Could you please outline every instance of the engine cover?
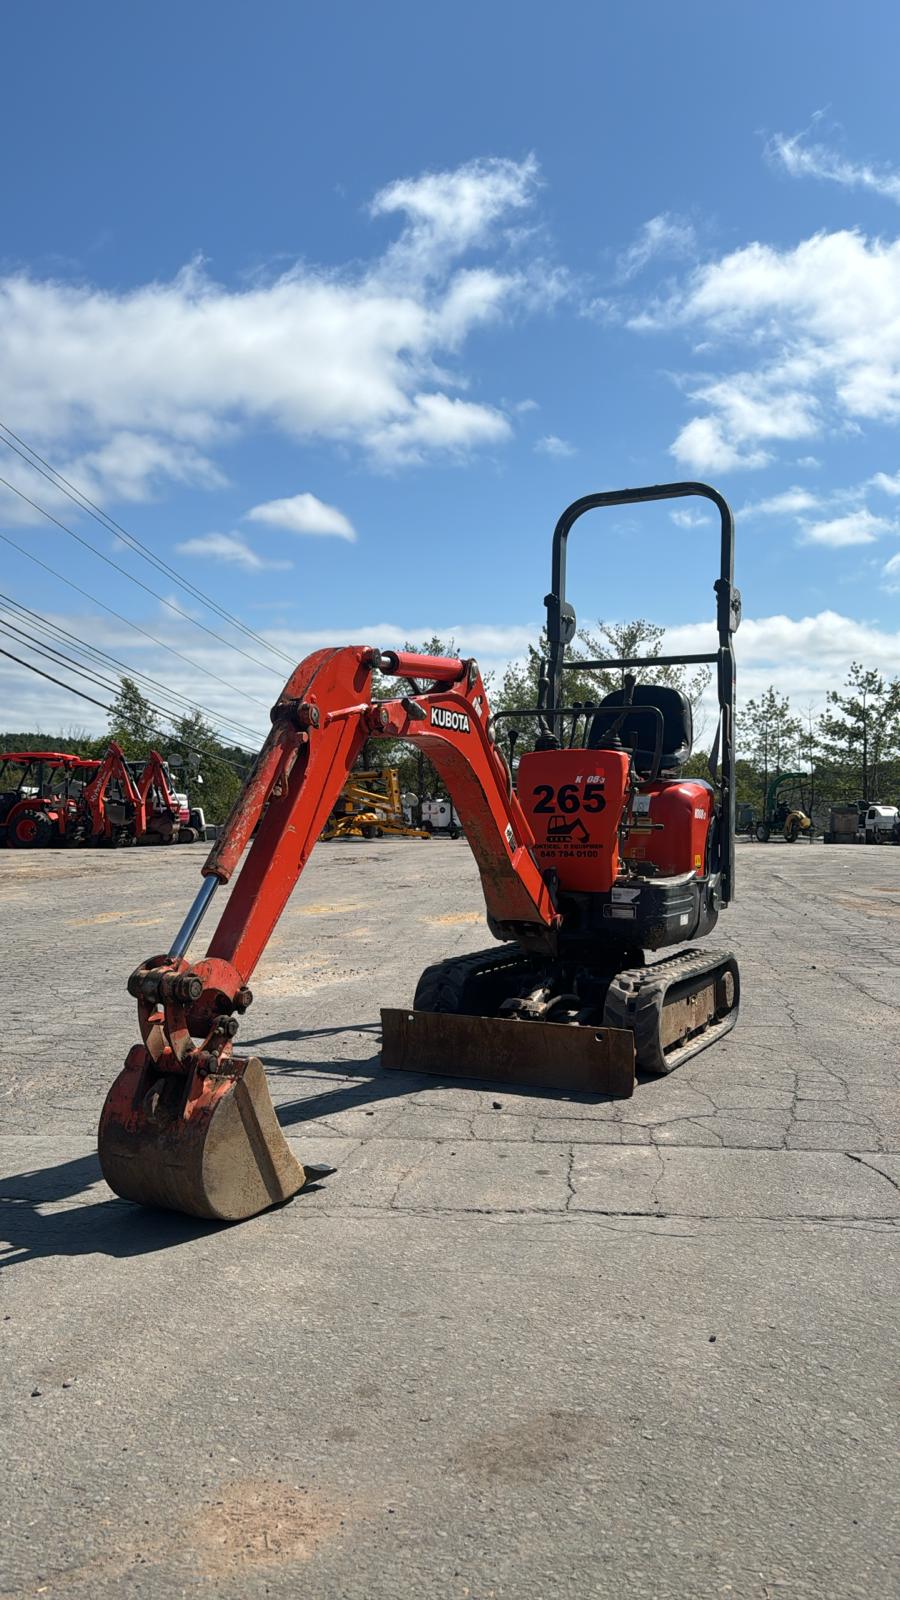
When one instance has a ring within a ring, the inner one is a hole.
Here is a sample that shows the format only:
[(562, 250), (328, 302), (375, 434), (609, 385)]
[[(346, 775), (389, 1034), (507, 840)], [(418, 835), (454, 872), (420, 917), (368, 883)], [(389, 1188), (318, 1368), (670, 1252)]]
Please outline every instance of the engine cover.
[(707, 843), (715, 801), (713, 790), (702, 780), (659, 780), (643, 786), (635, 798), (633, 807), (634, 827), (627, 837), (622, 854), (639, 872), (646, 862), (659, 876), (671, 876), (693, 871), (703, 877), (707, 870)]

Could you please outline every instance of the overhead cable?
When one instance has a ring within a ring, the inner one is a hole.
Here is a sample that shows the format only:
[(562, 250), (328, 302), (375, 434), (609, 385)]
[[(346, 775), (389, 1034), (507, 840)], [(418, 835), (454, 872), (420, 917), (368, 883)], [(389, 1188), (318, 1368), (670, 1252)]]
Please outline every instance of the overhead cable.
[(166, 643), (127, 617), (123, 615), (54, 569), (5, 533), (0, 532), (0, 539), (46, 571), (127, 626), (149, 639), (160, 648), (176, 656), (194, 670), (202, 673), (233, 692), (252, 700), (268, 711), (268, 707), (261, 701), (222, 678), (217, 674), (188, 657), (171, 645)]
[(31, 467), (102, 526), (114, 533), (135, 552), (208, 608), (282, 660), (294, 666), (293, 658), (250, 628), (177, 571), (97, 504), (78, 485), (73, 484), (6, 424), (0, 421), (0, 441), (17, 454)]
[(179, 691), (83, 639), (58, 623), (0, 591), (0, 601), (13, 608), (15, 613), (29, 620), (33, 626), (48, 634), (51, 639), (73, 648), (88, 660), (97, 659), (100, 665), (113, 667), (118, 675), (124, 675), (148, 685), (176, 702), (181, 702), (186, 711), (195, 711), (224, 730), (236, 730), (242, 737), (249, 736), (254, 743), (261, 737), (259, 731), (190, 699)]
[[(100, 708), (109, 714), (112, 707), (70, 684), (48, 673), (41, 668), (0, 646), (0, 654), (78, 697)], [(241, 775), (245, 775), (246, 769), (219, 752), (191, 745), (178, 738), (178, 742), (189, 752), (226, 765)], [(173, 737), (160, 728), (148, 724), (148, 732), (165, 741)]]
[[(111, 692), (117, 696), (121, 690), (121, 683), (108, 681), (97, 673), (79, 665), (63, 652), (32, 637), (24, 630), (6, 620), (0, 619), (0, 630), (14, 638), (14, 642), (22, 640), (34, 651), (53, 663), (62, 665), (94, 685)], [(152, 711), (169, 721), (177, 728), (181, 718), (175, 716), (167, 709), (144, 697), (146, 703)], [(246, 755), (253, 754), (247, 750)]]
[[(0, 485), (8, 489), (65, 533), (94, 554), (106, 564), (168, 608), (174, 613), (208, 635), (227, 648), (235, 651), (258, 667), (277, 676), (279, 675), (274, 667), (260, 661), (237, 645), (227, 640), (181, 608), (177, 604), (143, 582), (67, 525), (9, 481), (0, 476)], [(250, 699), (256, 698), (245, 691), (235, 691), (244, 694)]]

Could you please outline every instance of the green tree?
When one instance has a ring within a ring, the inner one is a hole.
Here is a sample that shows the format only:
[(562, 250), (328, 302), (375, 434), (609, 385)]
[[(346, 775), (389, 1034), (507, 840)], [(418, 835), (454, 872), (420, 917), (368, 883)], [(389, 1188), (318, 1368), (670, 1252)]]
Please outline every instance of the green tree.
[(748, 699), (737, 713), (737, 749), (749, 764), (754, 777), (756, 793), (765, 807), (770, 782), (779, 772), (788, 770), (797, 764), (803, 727), (800, 719), (792, 715), (788, 697), (779, 695), (771, 684), (759, 699)]
[(118, 693), (109, 710), (108, 716), (110, 737), (120, 744), (128, 758), (137, 759), (146, 756), (158, 740), (155, 730), (156, 715), (151, 705), (141, 692), (135, 681), (126, 676), (122, 676)]
[(820, 722), (819, 733), (824, 756), (834, 775), (851, 792), (867, 803), (879, 800), (885, 785), (896, 780), (894, 761), (900, 746), (900, 681), (886, 682), (880, 673), (854, 661), (842, 691), (832, 690), (827, 695), (828, 707)]
[(173, 767), (174, 788), (188, 792), (191, 805), (203, 808), (207, 823), (222, 823), (227, 816), (252, 765), (253, 757), (242, 750), (224, 746), (212, 725), (198, 712), (191, 712), (174, 721), (171, 733), (158, 739), (157, 747)]
[[(665, 629), (644, 619), (636, 619), (626, 623), (597, 622), (594, 627), (581, 629), (565, 653), (572, 670), (566, 670), (564, 697), (567, 706), (597, 704), (605, 695), (622, 691), (625, 669), (592, 668), (580, 670), (578, 662), (626, 659), (636, 656), (657, 657), (663, 653)], [(491, 699), (492, 709), (505, 712), (533, 709), (537, 706), (541, 663), (548, 655), (547, 632), (542, 632), (538, 646), (529, 646), (524, 662), (510, 664)], [(683, 666), (651, 666), (633, 669), (636, 681), (670, 685), (685, 692), (695, 711), (711, 678), (706, 668), (691, 672)], [(517, 728), (516, 751), (523, 752), (533, 748), (538, 732), (536, 717), (524, 717), (520, 720), (504, 717), (504, 725)]]
[(128, 759), (143, 760), (153, 748), (170, 764), (173, 788), (187, 791), (192, 805), (203, 808), (207, 822), (219, 823), (224, 821), (252, 764), (253, 756), (245, 751), (224, 745), (211, 723), (197, 710), (170, 721), (161, 718), (132, 679), (122, 676), (120, 689), (109, 711), (109, 733), (122, 747)]

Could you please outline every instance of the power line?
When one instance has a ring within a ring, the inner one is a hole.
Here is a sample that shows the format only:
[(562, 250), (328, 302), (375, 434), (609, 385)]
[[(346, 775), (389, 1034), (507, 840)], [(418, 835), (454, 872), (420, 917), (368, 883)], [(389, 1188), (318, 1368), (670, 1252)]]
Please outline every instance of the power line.
[(0, 532), (0, 539), (92, 603), (100, 607), (121, 622), (150, 640), (160, 648), (176, 656), (195, 671), (199, 671), (234, 693), (242, 694), (267, 710), (264, 703), (249, 695), (215, 673), (184, 655), (173, 646), (165, 643), (135, 622), (118, 612), (38, 558), (7, 534)]
[(43, 644), (33, 638), (25, 631), (5, 619), (0, 619), (0, 630), (16, 640), (20, 639), (32, 649), (49, 660), (55, 660), (96, 686), (118, 693), (118, 685), (112, 683), (86, 668), (80, 667), (52, 646)]
[[(34, 664), (16, 655), (0, 646), (0, 654), (78, 697), (110, 713), (112, 707), (59, 678), (55, 677)], [(205, 748), (184, 744), (184, 749), (210, 760), (218, 761), (244, 776), (246, 769), (222, 754)], [(158, 727), (148, 724), (148, 731), (156, 737), (166, 741), (172, 736)], [(166, 715), (166, 720), (173, 721)]]
[[(34, 638), (25, 630), (8, 621), (0, 620), (0, 629), (7, 633), (22, 639), (30, 648), (51, 661), (58, 662), (96, 686), (112, 691), (116, 696), (120, 692), (121, 684), (101, 677), (97, 672), (80, 666), (63, 652)], [(176, 726), (179, 718), (163, 707), (143, 696), (147, 705), (155, 712)]]
[[(94, 670), (98, 667), (105, 670), (112, 668), (118, 680), (115, 687), (118, 694), (122, 675), (144, 682), (176, 702), (175, 708), (182, 716), (194, 711), (225, 729), (239, 731), (241, 738), (248, 735), (255, 741), (257, 732), (237, 722), (233, 723), (182, 695), (175, 690), (89, 644), (0, 592), (0, 600), (13, 608), (12, 615), (6, 619), (10, 622), (26, 622), (48, 636), (53, 644), (71, 650), (82, 656)], [(229, 732), (228, 736), (234, 738), (234, 732)]]
[(97, 700), (93, 697), (55, 677), (32, 664), (4, 649), (0, 645), (0, 654), (16, 662), (20, 665), (38, 674), (44, 678), (108, 712), (111, 708), (104, 703)]
[(109, 532), (113, 531), (136, 553), (210, 609), (275, 655), (293, 666), (294, 662), (291, 657), (243, 623), (178, 572), (99, 506), (83, 491), (67, 479), (6, 424), (0, 421), (0, 441), (17, 454), (35, 471), (39, 473)]
[[(9, 481), (0, 476), (0, 484), (8, 489), (85, 548), (89, 550), (109, 566), (195, 627), (200, 629), (225, 647), (233, 650), (261, 669), (278, 676), (275, 668), (261, 662), (240, 647), (228, 641), (167, 598), (136, 577), (63, 522)], [(256, 699), (245, 691), (235, 691), (245, 694), (248, 699)]]
[(111, 666), (120, 674), (139, 680), (181, 704), (187, 710), (197, 712), (224, 730), (233, 729), (243, 737), (248, 736), (255, 742), (260, 736), (257, 730), (213, 711), (183, 695), (178, 691), (84, 640), (67, 629), (0, 591), (0, 599), (30, 621), (32, 625), (49, 635), (51, 639), (74, 648), (87, 659), (98, 658), (101, 666)]

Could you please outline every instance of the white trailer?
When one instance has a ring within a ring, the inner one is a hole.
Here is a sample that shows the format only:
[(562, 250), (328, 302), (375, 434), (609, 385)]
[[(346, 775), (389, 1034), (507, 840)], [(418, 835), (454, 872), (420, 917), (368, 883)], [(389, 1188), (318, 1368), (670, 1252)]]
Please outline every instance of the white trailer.
[(462, 825), (458, 814), (448, 799), (423, 800), (422, 809), (422, 826), (430, 833), (444, 833), (454, 840), (462, 835)]
[(894, 806), (872, 805), (866, 811), (864, 821), (864, 836), (866, 844), (894, 844), (898, 838), (898, 808)]

